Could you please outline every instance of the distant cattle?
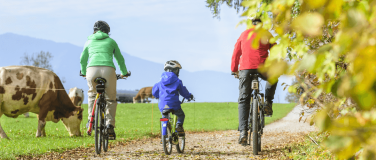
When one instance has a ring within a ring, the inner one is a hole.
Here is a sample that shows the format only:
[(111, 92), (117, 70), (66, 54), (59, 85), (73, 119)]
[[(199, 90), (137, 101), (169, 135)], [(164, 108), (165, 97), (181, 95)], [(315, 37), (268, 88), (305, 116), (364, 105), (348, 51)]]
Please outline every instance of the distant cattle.
[[(15, 118), (24, 113), (29, 112), (38, 114), (38, 126), (36, 134), (36, 137), (46, 136), (45, 129), (46, 121), (52, 121), (56, 123), (61, 119), (70, 135), (80, 136), (80, 123), (82, 120), (82, 115), (83, 109), (80, 107), (73, 104), (65, 90), (59, 78), (56, 74), (49, 70), (32, 66), (9, 66), (7, 67), (0, 67), (0, 118), (3, 114), (7, 116)], [(1, 138), (8, 138), (6, 134), (0, 124), (0, 134)]]
[(76, 87), (72, 88), (69, 91), (69, 97), (75, 106), (81, 106), (82, 103), (84, 99), (84, 95), (83, 90)]
[(148, 101), (148, 98), (155, 98), (152, 94), (152, 87), (143, 87), (145, 88), (141, 88), (135, 97), (133, 97), (133, 103), (138, 103), (138, 101), (141, 101), (141, 103), (144, 103), (144, 101), (149, 102), (151, 101)]

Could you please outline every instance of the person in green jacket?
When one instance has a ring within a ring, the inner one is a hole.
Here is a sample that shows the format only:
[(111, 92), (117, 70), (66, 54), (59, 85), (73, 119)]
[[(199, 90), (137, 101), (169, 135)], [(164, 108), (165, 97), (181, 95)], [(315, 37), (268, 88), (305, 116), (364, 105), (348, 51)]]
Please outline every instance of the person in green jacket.
[(81, 73), (86, 77), (89, 88), (88, 93), (88, 108), (89, 120), (87, 126), (88, 127), (95, 99), (96, 94), (96, 83), (94, 82), (95, 78), (100, 77), (104, 78), (108, 81), (105, 84), (105, 95), (107, 103), (106, 110), (106, 118), (107, 130), (109, 134), (109, 139), (116, 140), (116, 135), (114, 130), (115, 126), (115, 118), (117, 105), (116, 96), (116, 85), (117, 79), (116, 77), (115, 66), (113, 62), (113, 57), (115, 57), (117, 63), (120, 69), (122, 79), (127, 73), (127, 69), (125, 64), (124, 59), (117, 44), (113, 39), (109, 37), (110, 28), (108, 24), (104, 21), (97, 21), (94, 25), (94, 33), (88, 37), (88, 40), (85, 45), (80, 59), (81, 67)]

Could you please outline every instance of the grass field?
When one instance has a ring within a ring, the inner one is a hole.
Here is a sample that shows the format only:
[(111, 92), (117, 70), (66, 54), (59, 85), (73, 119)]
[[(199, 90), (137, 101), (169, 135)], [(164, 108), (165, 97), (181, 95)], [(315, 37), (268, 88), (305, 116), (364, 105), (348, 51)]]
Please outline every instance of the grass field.
[[(16, 118), (9, 118), (3, 115), (0, 120), (2, 127), (7, 134), (10, 140), (4, 139), (0, 139), (0, 159), (13, 159), (19, 155), (36, 155), (53, 151), (62, 151), (69, 149), (80, 147), (92, 147), (94, 143), (94, 136), (89, 137), (85, 134), (81, 137), (70, 137), (62, 122), (55, 123), (51, 122), (47, 122), (46, 127), (46, 131), (47, 137), (35, 138), (35, 134), (37, 129), (37, 119), (35, 114), (30, 113), (30, 118), (24, 118), (23, 114)], [(184, 127), (186, 131), (203, 131), (226, 130), (236, 130), (238, 125), (238, 114), (237, 103), (184, 103), (182, 106), (186, 116)], [(140, 138), (149, 137), (152, 135), (159, 134), (159, 118), (161, 117), (157, 104), (119, 104), (117, 109), (116, 122), (116, 127), (117, 141), (123, 141)], [(283, 117), (292, 110), (295, 104), (273, 104), (274, 114), (272, 118), (266, 117), (266, 125)], [(84, 109), (84, 119), (81, 124), (82, 133), (86, 132), (85, 125), (87, 121), (87, 105), (83, 105)]]

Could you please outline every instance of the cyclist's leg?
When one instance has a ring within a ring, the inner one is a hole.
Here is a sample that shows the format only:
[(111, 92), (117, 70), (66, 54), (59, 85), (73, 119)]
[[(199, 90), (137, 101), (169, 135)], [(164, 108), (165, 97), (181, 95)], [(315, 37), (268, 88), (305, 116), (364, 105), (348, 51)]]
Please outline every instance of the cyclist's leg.
[(174, 111), (174, 113), (177, 117), (177, 124), (183, 125), (185, 117), (184, 110), (183, 112), (182, 108), (179, 109)]
[[(88, 92), (88, 120), (89, 122), (91, 117), (96, 94), (96, 85), (98, 85), (94, 82), (95, 78), (100, 76), (100, 73), (98, 68), (96, 67), (90, 67), (86, 69), (88, 70), (87, 71), (86, 76), (88, 87), (89, 87)], [(88, 121), (87, 127), (88, 127), (89, 123)]]
[(275, 93), (278, 82), (278, 81), (274, 84), (273, 85), (268, 82), (267, 80), (267, 76), (265, 75), (264, 74), (261, 78), (266, 81), (265, 93), (266, 105), (267, 103), (265, 110), (266, 114), (268, 115), (272, 115), (273, 113), (273, 111), (272, 106)]
[(247, 140), (248, 123), (250, 107), (250, 101), (251, 97), (250, 96), (252, 92), (251, 87), (251, 79), (250, 75), (252, 72), (252, 70), (240, 70), (239, 73), (239, 95), (238, 104), (239, 122), (239, 126), (238, 130), (240, 131), (239, 143), (245, 144)]
[(107, 81), (105, 85), (106, 100), (107, 104), (106, 109), (106, 125), (113, 125), (111, 126), (115, 127), (115, 120), (117, 104), (116, 97), (116, 86), (117, 80), (115, 70), (114, 68), (105, 66), (106, 67), (101, 67), (103, 68), (102, 77), (106, 79)]
[(184, 130), (183, 125), (185, 117), (184, 111), (180, 108), (180, 109), (174, 111), (174, 113), (177, 117), (177, 121), (176, 130), (179, 134), (180, 136), (184, 136), (185, 134), (184, 135)]
[(250, 101), (251, 97), (250, 96), (252, 92), (251, 87), (251, 77), (249, 76), (251, 72), (251, 70), (242, 70), (240, 71), (239, 72), (239, 97), (238, 102), (239, 122), (239, 131), (245, 130), (248, 131), (248, 121), (250, 106)]

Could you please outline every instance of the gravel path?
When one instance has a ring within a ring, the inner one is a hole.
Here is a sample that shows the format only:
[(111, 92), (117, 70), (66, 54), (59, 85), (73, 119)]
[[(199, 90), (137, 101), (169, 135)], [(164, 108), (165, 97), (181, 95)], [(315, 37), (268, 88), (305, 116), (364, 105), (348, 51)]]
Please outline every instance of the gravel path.
[[(184, 154), (178, 154), (175, 147), (173, 146), (172, 154), (168, 156), (164, 155), (163, 149), (160, 143), (160, 138), (148, 139), (135, 141), (131, 141), (126, 143), (110, 147), (109, 152), (102, 154), (99, 156), (94, 153), (94, 147), (87, 149), (79, 149), (71, 150), (63, 153), (49, 154), (38, 158), (40, 158), (85, 159), (172, 159), (253, 159), (278, 159), (283, 158), (284, 152), (289, 151), (291, 152), (291, 149), (285, 147), (287, 144), (302, 141), (305, 135), (316, 129), (312, 126), (310, 126), (307, 122), (303, 122), (307, 116), (311, 114), (313, 111), (298, 105), (285, 117), (278, 121), (268, 125), (264, 129), (264, 134), (262, 138), (262, 150), (257, 157), (253, 155), (251, 146), (244, 147), (238, 144), (239, 132), (234, 130), (197, 133), (186, 133), (186, 146)], [(303, 117), (301, 122), (299, 122), (300, 115), (303, 108), (305, 111), (305, 117)]]

